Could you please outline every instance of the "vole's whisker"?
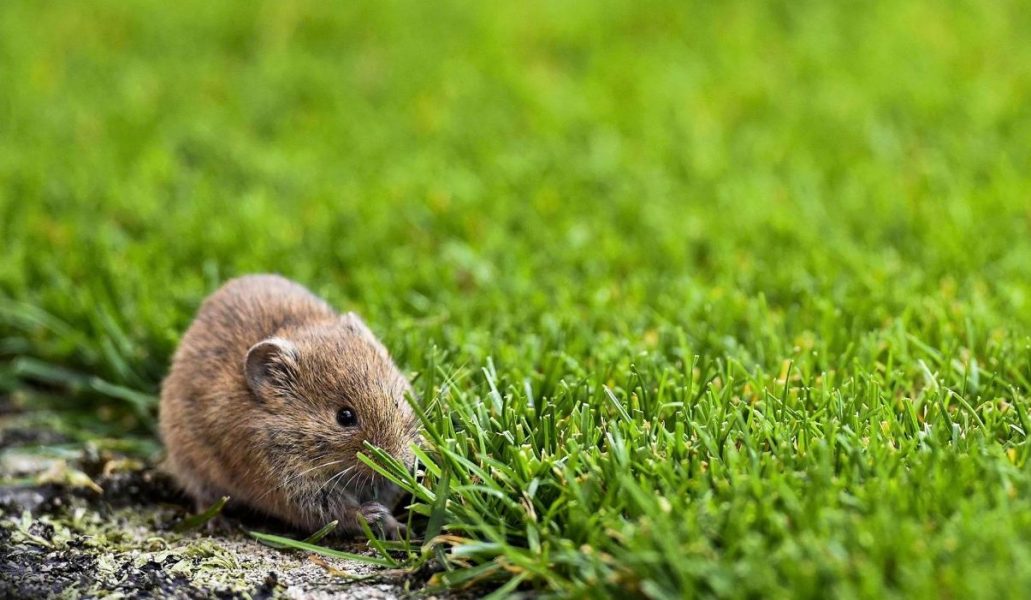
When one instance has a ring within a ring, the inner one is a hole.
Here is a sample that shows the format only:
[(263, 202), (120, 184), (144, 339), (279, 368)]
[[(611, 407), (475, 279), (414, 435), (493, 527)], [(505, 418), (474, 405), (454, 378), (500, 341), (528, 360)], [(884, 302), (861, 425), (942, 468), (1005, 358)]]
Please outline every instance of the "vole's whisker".
[(359, 479), (360, 484), (357, 488), (364, 490), (371, 482), (373, 475), (370, 473), (365, 473), (360, 480)]
[(315, 493), (317, 494), (325, 488), (332, 482), (345, 475), (356, 467), (353, 465), (338, 472), (331, 477), (318, 488)]
[[(342, 477), (335, 482), (334, 482), (329, 492), (330, 495), (335, 494), (337, 488), (342, 481), (344, 481), (345, 477)], [(347, 470), (349, 471), (353, 470), (354, 467), (352, 467)], [(345, 491), (347, 487), (345, 483)], [(350, 476), (353, 477), (353, 474)]]
[(284, 488), (311, 471), (335, 465), (346, 461), (346, 459), (340, 459), (315, 466), (293, 475), (286, 479), (280, 484), (271, 488), (259, 497), (258, 500), (261, 500), (273, 492)]
[(345, 484), (344, 485), (345, 489), (351, 487), (351, 484), (356, 477), (360, 475), (360, 472), (354, 471), (356, 472), (351, 473), (349, 477), (347, 479)]

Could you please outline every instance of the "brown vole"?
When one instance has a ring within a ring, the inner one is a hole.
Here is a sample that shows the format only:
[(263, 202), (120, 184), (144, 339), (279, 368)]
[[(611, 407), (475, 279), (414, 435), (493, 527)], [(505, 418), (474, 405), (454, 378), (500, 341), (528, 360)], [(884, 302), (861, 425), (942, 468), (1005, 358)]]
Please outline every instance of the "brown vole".
[(418, 425), (407, 399), (411, 388), (382, 345), (355, 313), (341, 315), (302, 286), (275, 275), (251, 275), (229, 281), (203, 303), (192, 325), (184, 335), (162, 387), (160, 406), (160, 432), (168, 452), (167, 469), (199, 505), (207, 506), (223, 495), (309, 531), (339, 518), (338, 532), (360, 532), (359, 515), (387, 535), (395, 538), (400, 526), (390, 513), (400, 494), (396, 488), (356, 458), (367, 440), (408, 465), (412, 460), (410, 446), (416, 439)]

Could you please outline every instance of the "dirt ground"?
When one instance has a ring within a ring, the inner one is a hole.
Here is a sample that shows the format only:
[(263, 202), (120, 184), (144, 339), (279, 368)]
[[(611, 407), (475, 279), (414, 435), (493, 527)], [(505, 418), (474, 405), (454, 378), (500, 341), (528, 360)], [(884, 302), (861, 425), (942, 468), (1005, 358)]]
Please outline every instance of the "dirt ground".
[[(38, 425), (28, 426), (19, 415), (0, 414), (0, 598), (96, 597), (123, 598), (156, 597), (187, 598), (355, 598), (385, 599), (410, 596), (425, 581), (407, 572), (380, 569), (355, 561), (327, 558), (303, 552), (278, 550), (261, 544), (247, 535), (248, 529), (297, 537), (301, 535), (253, 515), (226, 514), (215, 527), (180, 534), (174, 527), (191, 512), (189, 504), (147, 460), (134, 459), (102, 445), (71, 443), (63, 436)], [(356, 553), (370, 553), (363, 542), (327, 542), (334, 547)]]

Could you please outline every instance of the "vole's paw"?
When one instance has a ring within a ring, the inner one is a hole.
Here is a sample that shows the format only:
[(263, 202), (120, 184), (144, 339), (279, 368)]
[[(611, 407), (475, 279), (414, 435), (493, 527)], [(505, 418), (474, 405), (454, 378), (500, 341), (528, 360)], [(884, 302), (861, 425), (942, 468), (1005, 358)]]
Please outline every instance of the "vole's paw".
[(405, 533), (405, 526), (397, 521), (385, 505), (375, 502), (368, 502), (361, 506), (359, 513), (369, 524), (372, 530), (379, 533), (388, 540), (397, 540)]
[(234, 526), (227, 518), (220, 514), (213, 517), (204, 524), (204, 529), (208, 535), (221, 534), (229, 533), (234, 531)]

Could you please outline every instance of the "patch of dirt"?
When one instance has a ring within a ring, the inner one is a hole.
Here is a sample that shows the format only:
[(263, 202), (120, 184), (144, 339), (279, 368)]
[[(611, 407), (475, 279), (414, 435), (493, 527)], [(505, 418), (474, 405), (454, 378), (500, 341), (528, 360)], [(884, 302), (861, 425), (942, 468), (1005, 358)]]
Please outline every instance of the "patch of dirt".
[(14, 429), (0, 430), (0, 448), (31, 445), (35, 444), (42, 445), (48, 445), (65, 443), (69, 441), (67, 437), (57, 432), (37, 429), (20, 429)]
[[(31, 444), (60, 441), (44, 432), (6, 430), (0, 433), (0, 598), (92, 597), (114, 595), (127, 598), (361, 598), (384, 599), (408, 596), (418, 581), (406, 573), (379, 569), (360, 562), (322, 557), (302, 552), (277, 550), (257, 542), (245, 532), (253, 530), (300, 537), (280, 524), (251, 514), (230, 511), (220, 519), (222, 525), (212, 531), (177, 533), (173, 527), (190, 512), (190, 505), (167, 478), (142, 461), (85, 448), (72, 457), (39, 456), (37, 461), (10, 458), (32, 456)], [(352, 553), (371, 553), (363, 541), (328, 543)]]

